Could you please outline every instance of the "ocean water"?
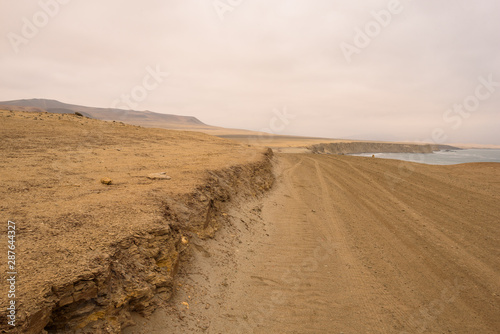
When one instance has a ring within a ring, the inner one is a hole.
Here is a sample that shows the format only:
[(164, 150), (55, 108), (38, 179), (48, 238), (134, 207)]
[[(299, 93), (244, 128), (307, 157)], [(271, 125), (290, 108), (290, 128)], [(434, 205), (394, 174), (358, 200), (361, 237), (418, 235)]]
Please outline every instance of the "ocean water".
[[(432, 153), (374, 153), (375, 157), (380, 158), (401, 160), (436, 165), (448, 165), (473, 162), (500, 162), (500, 149), (465, 149), (463, 150), (443, 151), (439, 151)], [(366, 156), (371, 157), (373, 153), (368, 153), (364, 154), (353, 154), (357, 156)]]

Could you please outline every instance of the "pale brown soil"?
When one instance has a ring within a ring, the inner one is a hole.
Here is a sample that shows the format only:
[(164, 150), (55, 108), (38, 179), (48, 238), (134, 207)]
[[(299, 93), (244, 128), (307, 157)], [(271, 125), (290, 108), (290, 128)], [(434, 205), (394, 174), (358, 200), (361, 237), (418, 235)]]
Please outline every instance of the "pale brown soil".
[(41, 112), (73, 114), (76, 112), (94, 119), (109, 121), (120, 121), (126, 124), (135, 125), (152, 128), (160, 128), (174, 130), (203, 132), (212, 135), (217, 135), (221, 134), (228, 135), (259, 135), (259, 132), (237, 129), (229, 129), (205, 124), (193, 117), (158, 113), (147, 111), (143, 111), (103, 108), (88, 107), (68, 104), (53, 100), (39, 99), (31, 99), (29, 100), (21, 100), (0, 102), (0, 109), (30, 112)]
[[(44, 328), (52, 333), (70, 333), (74, 327), (64, 327), (65, 323), (82, 327), (81, 333), (113, 333), (132, 323), (127, 311), (139, 312), (132, 317), (138, 325), (123, 330), (127, 333), (500, 333), (500, 164), (492, 163), (434, 166), (372, 158), (303, 154), (278, 154), (273, 160), (277, 182), (267, 196), (258, 200), (258, 192), (268, 189), (272, 181), (262, 160), (262, 150), (197, 133), (151, 129), (66, 115), (0, 111), (0, 210), (2, 221), (13, 220), (18, 225), (19, 320), (35, 318), (23, 332), (37, 333)], [(172, 180), (150, 180), (148, 174), (166, 172)], [(2, 228), (0, 248), (6, 250), (6, 228)], [(149, 315), (157, 304), (162, 306), (148, 320), (137, 314)], [(6, 291), (3, 287), (0, 307), (5, 311)], [(103, 176), (114, 180), (110, 186), (99, 182)], [(116, 309), (127, 306), (125, 314)], [(2, 282), (6, 271), (2, 262)], [(232, 195), (239, 188), (243, 195)], [(2, 312), (1, 327), (6, 323)]]
[(298, 154), (275, 156), (276, 185), (269, 195), (261, 201), (247, 202), (229, 213), (230, 222), (212, 241), (193, 240), (193, 263), (181, 271), (177, 295), (169, 306), (156, 312), (150, 320), (138, 318), (139, 326), (127, 329), (125, 333), (430, 333), (500, 333), (500, 163), (467, 164), (451, 166), (434, 166), (371, 158)]
[[(247, 192), (258, 191), (269, 183), (262, 174), (258, 180), (251, 178), (253, 171), (245, 167), (262, 160), (262, 149), (254, 149), (231, 141), (210, 136), (201, 133), (148, 129), (116, 122), (104, 122), (74, 115), (61, 115), (44, 113), (0, 111), (0, 211), (2, 224), (0, 248), (3, 254), (1, 272), (2, 283), (6, 280), (7, 232), (7, 219), (16, 222), (17, 285), (16, 300), (18, 308), (16, 329), (6, 325), (7, 284), (2, 284), (0, 329), (38, 332), (47, 325), (49, 330), (61, 329), (66, 319), (81, 327), (95, 320), (115, 321), (114, 330), (127, 319), (113, 313), (116, 305), (131, 304), (134, 299), (141, 299), (134, 309), (145, 311), (152, 308), (150, 301), (143, 302), (158, 288), (168, 300), (179, 257), (181, 233), (211, 235), (218, 226), (219, 202), (228, 201), (236, 182)], [(168, 180), (148, 179), (149, 174), (163, 172), (172, 178)], [(112, 182), (109, 186), (100, 182), (102, 178), (110, 178)], [(156, 270), (159, 276), (151, 275), (148, 270)], [(135, 266), (136, 273), (126, 271)]]

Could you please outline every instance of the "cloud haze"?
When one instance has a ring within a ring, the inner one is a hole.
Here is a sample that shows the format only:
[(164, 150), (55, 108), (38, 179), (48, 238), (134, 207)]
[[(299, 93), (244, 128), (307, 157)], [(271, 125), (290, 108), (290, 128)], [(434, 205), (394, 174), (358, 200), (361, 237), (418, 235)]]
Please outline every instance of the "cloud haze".
[[(159, 68), (170, 74), (151, 89), (136, 90), (135, 109), (195, 116), (208, 124), (256, 130), (268, 127), (274, 110), (286, 108), (295, 117), (281, 134), (386, 140), (430, 141), (433, 134), (447, 142), (500, 144), (500, 87), (494, 83), (500, 82), (500, 2), (493, 0), (396, 1), (257, 0), (107, 1), (52, 0), (28, 1), (3, 1), (1, 5), (2, 37), (0, 44), (0, 101), (27, 98), (52, 98), (68, 103), (100, 107), (108, 107), (138, 86), (143, 87), (147, 69)], [(480, 77), (495, 82), (487, 87), (481, 87)], [(453, 109), (454, 105), (465, 103), (468, 110)], [(29, 24), (33, 24), (38, 31), (27, 35)]]

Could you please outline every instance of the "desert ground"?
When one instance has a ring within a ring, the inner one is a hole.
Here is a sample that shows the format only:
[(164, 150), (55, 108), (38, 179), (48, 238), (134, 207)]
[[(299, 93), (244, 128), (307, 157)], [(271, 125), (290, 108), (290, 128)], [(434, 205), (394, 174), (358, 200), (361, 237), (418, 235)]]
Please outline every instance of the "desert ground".
[[(117, 332), (126, 322), (131, 308), (146, 315), (163, 299), (168, 299), (173, 291), (173, 281), (184, 245), (181, 241), (191, 234), (206, 237), (212, 235), (220, 224), (222, 206), (229, 197), (239, 192), (253, 197), (272, 185), (272, 174), (266, 170), (264, 150), (195, 132), (149, 129), (117, 122), (106, 122), (70, 114), (61, 115), (42, 112), (24, 112), (0, 111), (0, 179), (0, 210), (4, 224), (0, 246), (7, 253), (7, 220), (16, 222), (18, 288), (15, 295), (18, 308), (16, 328), (8, 327), (6, 315), (7, 290), (1, 300), (0, 330), (17, 330), (24, 333), (40, 333), (44, 328), (50, 332), (81, 328), (100, 320), (106, 322), (103, 331)], [(7, 278), (7, 263), (2, 259), (2, 282)], [(111, 185), (101, 183), (101, 179), (111, 179)], [(87, 332), (102, 330), (96, 327)]]
[[(448, 166), (434, 166), (390, 160), (328, 154), (272, 153), (262, 145), (251, 145), (252, 137), (238, 142), (193, 132), (149, 129), (117, 122), (105, 122), (74, 115), (1, 111), (1, 220), (16, 220), (19, 244), (19, 320), (17, 329), (8, 328), (3, 313), (0, 328), (3, 332), (47, 333), (356, 333), (500, 333), (500, 163), (479, 163)], [(4, 227), (0, 247), (7, 249)], [(101, 178), (111, 178), (112, 184), (101, 184)], [(167, 174), (171, 179), (155, 179)], [(2, 297), (2, 311), (7, 300)]]
[(181, 270), (177, 294), (172, 305), (156, 312), (149, 321), (137, 317), (140, 326), (128, 328), (125, 333), (426, 333), (498, 333), (500, 329), (499, 216), (500, 165), (492, 163), (445, 166), (432, 166), (379, 159), (330, 155), (284, 154), (275, 156), (274, 161), (277, 182), (267, 197), (245, 204), (230, 212), (231, 220), (227, 228), (211, 240), (194, 242), (194, 264)]

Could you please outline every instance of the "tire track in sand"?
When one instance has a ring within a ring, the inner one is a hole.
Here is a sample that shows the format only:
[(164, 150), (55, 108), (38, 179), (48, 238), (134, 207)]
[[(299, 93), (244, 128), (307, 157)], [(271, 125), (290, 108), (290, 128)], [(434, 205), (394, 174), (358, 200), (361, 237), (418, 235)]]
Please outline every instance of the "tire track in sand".
[[(460, 247), (471, 242), (463, 231), (456, 230), (457, 238), (452, 238), (439, 229), (432, 217), (437, 214), (441, 220), (455, 213), (451, 210), (457, 205), (439, 206), (432, 210), (426, 210), (413, 204), (412, 195), (417, 197), (416, 204), (428, 201), (432, 207), (432, 201), (443, 202), (445, 198), (435, 197), (441, 195), (448, 184), (441, 179), (439, 183), (427, 183), (439, 178), (435, 174), (430, 178), (416, 170), (413, 180), (403, 180), (400, 185), (411, 188), (414, 184), (419, 192), (391, 193), (381, 181), (379, 171), (372, 171), (369, 158), (359, 161), (349, 157), (294, 155), (278, 155), (279, 185), (263, 204), (263, 218), (273, 226), (273, 242), (255, 251), (261, 254), (252, 259), (255, 271), (280, 284), (248, 285), (248, 291), (252, 291), (252, 297), (243, 299), (242, 303), (258, 307), (264, 305), (259, 322), (248, 332), (257, 333), (466, 333), (474, 332), (495, 333), (498, 311), (497, 285), (494, 281), (498, 276), (490, 263), (483, 263), (479, 254), (470, 254)], [(329, 255), (315, 262), (314, 251), (322, 241), (323, 253)], [(488, 215), (498, 215), (498, 210), (487, 204)], [(272, 297), (277, 292), (284, 303), (274, 303)], [(420, 190), (431, 186), (435, 188), (428, 195)], [(314, 263), (304, 269), (304, 263)], [(463, 282), (471, 283), (464, 288)]]
[[(212, 263), (198, 268), (208, 280), (190, 291), (191, 309), (185, 311), (196, 327), (197, 321), (205, 319), (211, 324), (204, 330), (183, 331), (183, 333), (266, 333), (394, 333), (398, 334), (419, 333), (500, 333), (500, 257), (494, 255), (499, 251), (500, 235), (490, 232), (499, 230), (500, 212), (497, 195), (500, 191), (500, 183), (489, 183), (491, 178), (500, 179), (500, 167), (496, 165), (479, 165), (449, 168), (414, 165), (413, 175), (401, 179), (392, 190), (384, 177), (385, 171), (397, 172), (397, 163), (380, 159), (298, 154), (277, 154), (275, 158), (276, 186), (263, 200), (246, 203), (228, 213), (233, 223), (219, 232), (215, 240), (206, 242), (204, 248), (213, 255), (201, 261)], [(448, 170), (461, 173), (472, 172), (467, 178), (449, 177)], [(158, 331), (147, 330), (143, 333), (170, 333), (163, 325), (157, 325)], [(217, 247), (222, 247), (223, 255), (217, 255)], [(470, 194), (457, 189), (472, 189)], [(199, 306), (209, 303), (209, 308)]]

